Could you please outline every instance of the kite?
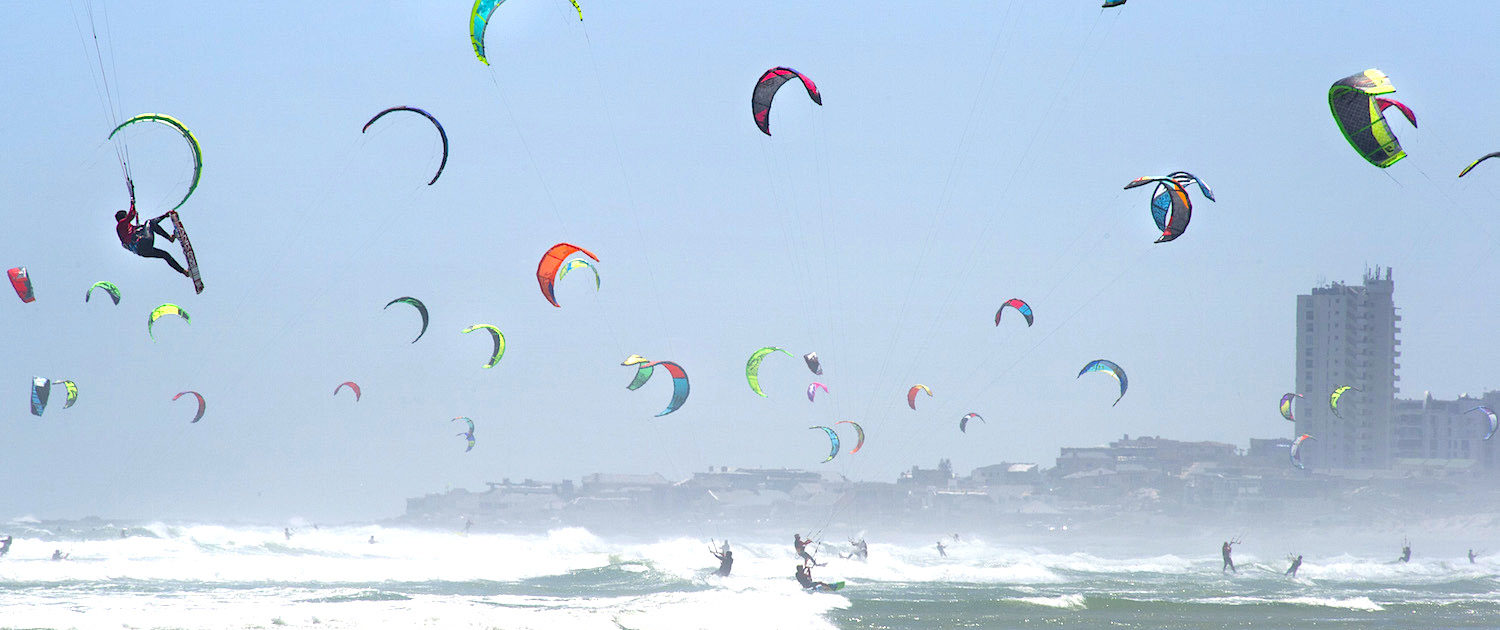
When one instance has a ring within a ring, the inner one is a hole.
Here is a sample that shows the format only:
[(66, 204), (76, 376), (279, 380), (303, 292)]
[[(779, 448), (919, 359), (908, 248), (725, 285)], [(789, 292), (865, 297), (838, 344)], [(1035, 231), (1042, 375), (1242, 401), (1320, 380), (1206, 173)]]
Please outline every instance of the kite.
[(472, 420), (467, 417), (455, 417), (449, 422), (462, 420), (466, 422), (468, 427), (468, 431), (464, 433), (460, 433), (455, 435), (467, 438), (467, 446), (465, 450), (466, 453), (471, 451), (476, 443), (474, 438), (475, 426)]
[(192, 178), (185, 194), (171, 209), (175, 210), (181, 207), (193, 193), (200, 181), (202, 166), (202, 160), (201, 147), (192, 132), (178, 120), (168, 115), (152, 113), (146, 113), (138, 115), (123, 122), (110, 132), (109, 136), (110, 140), (122, 129), (137, 122), (152, 121), (172, 127), (180, 133), (188, 144), (193, 156), (194, 170)]
[(75, 382), (68, 380), (56, 380), (52, 383), (62, 385), (66, 391), (66, 397), (63, 409), (69, 408), (74, 405), (78, 397), (78, 389)]
[(986, 422), (979, 414), (971, 412), (962, 417), (960, 421), (960, 431), (966, 433), (966, 426), (971, 419), (976, 419), (982, 422)]
[(1104, 8), (1108, 8), (1117, 7), (1125, 4), (1128, 0), (1107, 0), (1101, 5), (1103, 9)]
[(995, 324), (997, 327), (1000, 323), (1003, 310), (1007, 306), (1016, 309), (1024, 318), (1029, 328), (1033, 324), (1034, 318), (1033, 312), (1030, 306), (1024, 301), (1017, 298), (1013, 298), (1006, 301), (997, 311), (995, 317)]
[(362, 129), (364, 134), (374, 122), (390, 112), (397, 111), (411, 111), (426, 117), (436, 127), (442, 142), (442, 158), (435, 174), (428, 183), (429, 186), (434, 184), (440, 176), (445, 167), (449, 152), (448, 138), (445, 130), (439, 121), (428, 112), (422, 109), (408, 106), (397, 106), (383, 110), (367, 121)]
[(1362, 389), (1352, 386), (1347, 385), (1336, 388), (1332, 393), (1330, 397), (1330, 407), (1335, 416), (1342, 419), (1338, 409), (1338, 403), (1347, 391), (1351, 390), (1362, 393)]
[(1150, 201), (1150, 207), (1154, 221), (1162, 234), (1155, 243), (1169, 242), (1181, 236), (1190, 221), (1192, 212), (1192, 204), (1184, 185), (1169, 177), (1160, 177), (1149, 176), (1137, 178), (1126, 185), (1125, 190), (1151, 183), (1158, 183)]
[(762, 390), (759, 381), (759, 372), (760, 366), (765, 357), (774, 352), (780, 352), (790, 357), (795, 356), (781, 347), (768, 346), (759, 349), (752, 354), (747, 362), (745, 370), (745, 375), (750, 388), (758, 395), (762, 397), (768, 396)]
[(333, 394), (336, 397), (340, 390), (347, 387), (352, 391), (356, 398), (356, 402), (358, 402), (361, 396), (361, 389), (356, 383), (349, 381), (350, 382), (345, 382), (336, 387), (336, 388)]
[[(471, 41), (476, 55), (480, 61), (486, 65), (490, 65), (484, 53), (484, 34), (493, 13), (506, 0), (476, 0), (469, 17)], [(579, 17), (579, 21), (583, 20), (581, 6), (577, 0), (569, 0)]]
[(171, 303), (165, 303), (157, 307), (151, 311), (148, 317), (148, 334), (154, 342), (154, 323), (160, 318), (167, 315), (176, 315), (182, 318), (186, 323), (190, 324), (191, 322), (189, 314), (178, 306)]
[(829, 392), (827, 386), (819, 382), (812, 382), (807, 389), (807, 396), (810, 402), (814, 402), (815, 390), (821, 388), (825, 393)]
[(1201, 193), (1204, 197), (1213, 202), (1217, 202), (1212, 190), (1206, 183), (1192, 174), (1184, 171), (1177, 171), (1170, 174), (1168, 177), (1185, 188), (1196, 183)]
[(916, 396), (918, 391), (923, 391), (930, 397), (932, 397), (932, 391), (928, 386), (921, 384), (916, 384), (909, 389), (907, 396), (908, 404), (911, 409), (916, 410), (915, 403)]
[(16, 293), (23, 303), (30, 303), (35, 300), (33, 287), (26, 268), (24, 267), (17, 267), (9, 270), (8, 275), (11, 283)]
[(1314, 439), (1311, 435), (1304, 434), (1295, 439), (1291, 447), (1289, 457), (1292, 464), (1299, 469), (1305, 469), (1300, 456), (1300, 448), (1305, 440)]
[(93, 283), (86, 293), (85, 301), (89, 302), (93, 290), (97, 288), (102, 289), (108, 294), (115, 305), (118, 305), (121, 298), (121, 293), (118, 287), (112, 283), (105, 281)]
[(1480, 163), (1490, 158), (1500, 156), (1500, 152), (1491, 152), (1477, 159), (1469, 165), (1467, 166), (1460, 172), (1459, 177), (1462, 177), (1467, 174)]
[(492, 337), (493, 343), (493, 347), (492, 354), (488, 363), (483, 366), (486, 369), (494, 367), (503, 356), (505, 351), (506, 345), (504, 336), (498, 328), (492, 325), (484, 324), (475, 324), (462, 330), (461, 333), (467, 334), (482, 329), (488, 331)]
[(655, 417), (660, 417), (676, 411), (683, 405), (689, 395), (690, 387), (688, 378), (685, 372), (678, 364), (668, 361), (649, 361), (638, 355), (630, 355), (622, 365), (628, 366), (633, 365), (637, 366), (637, 374), (626, 388), (632, 392), (644, 385), (654, 373), (654, 368), (660, 366), (666, 369), (673, 378), (674, 393), (667, 407)]
[(31, 403), (30, 407), (32, 415), (40, 417), (43, 413), (50, 394), (51, 384), (48, 379), (41, 377), (34, 377), (31, 392)]
[(399, 303), (407, 304), (413, 307), (419, 312), (422, 322), (421, 330), (417, 336), (411, 343), (415, 343), (424, 335), (429, 323), (429, 316), (428, 311), (424, 304), (418, 299), (411, 297), (400, 297), (389, 302), (383, 309), (387, 309), (392, 305)]
[(817, 375), (822, 375), (823, 371), (821, 367), (819, 358), (816, 352), (810, 352), (803, 357), (810, 371)]
[(574, 269), (585, 267), (590, 269), (594, 273), (596, 284), (596, 292), (600, 287), (600, 277), (597, 268), (592, 263), (585, 259), (578, 258), (567, 261), (559, 270), (557, 277), (558, 282), (564, 279), (568, 272)]
[(542, 294), (554, 307), (560, 307), (554, 295), (554, 287), (560, 268), (567, 258), (575, 253), (581, 253), (598, 263), (599, 258), (587, 250), (577, 246), (566, 243), (559, 243), (549, 248), (539, 262), (536, 274)]
[(1490, 440), (1500, 427), (1500, 419), (1497, 419), (1497, 415), (1495, 411), (1486, 406), (1477, 406), (1464, 412), (1467, 413), (1481, 411), (1487, 415), (1489, 424), (1487, 433), (1483, 439)]
[(857, 433), (857, 443), (850, 453), (851, 454), (857, 453), (861, 449), (865, 439), (865, 434), (861, 425), (852, 421), (839, 421), (834, 424), (851, 424), (855, 429)]
[(1377, 167), (1386, 168), (1406, 157), (1383, 112), (1386, 107), (1396, 105), (1415, 127), (1414, 116), (1408, 108), (1393, 100), (1375, 97), (1392, 93), (1395, 89), (1387, 75), (1377, 69), (1372, 68), (1363, 72), (1346, 77), (1334, 83), (1329, 89), (1328, 100), (1333, 117), (1345, 138), (1361, 157)]
[(810, 427), (808, 429), (820, 429), (826, 432), (831, 444), (830, 454), (821, 463), (825, 463), (835, 458), (840, 449), (840, 441), (835, 430), (829, 427), (819, 425)]
[(1118, 397), (1112, 406), (1117, 405), (1126, 393), (1128, 386), (1128, 380), (1125, 371), (1117, 364), (1112, 361), (1102, 359), (1092, 361), (1085, 365), (1075, 378), (1080, 377), (1086, 373), (1097, 371), (1101, 371), (1109, 374), (1118, 380), (1120, 392)]
[(189, 423), (196, 423), (203, 417), (206, 407), (205, 399), (202, 395), (195, 391), (188, 390), (177, 394), (172, 400), (175, 401), (186, 395), (191, 394), (197, 399), (198, 408), (194, 418)]
[(813, 81), (795, 70), (784, 67), (776, 67), (768, 70), (760, 77), (752, 93), (752, 113), (756, 124), (764, 134), (771, 135), (769, 127), (769, 114), (773, 99), (777, 91), (788, 81), (795, 77), (801, 81), (814, 103), (822, 105), (821, 95)]
[(1302, 398), (1302, 394), (1288, 393), (1281, 398), (1280, 405), (1280, 412), (1286, 420), (1295, 422), (1292, 403), (1295, 398)]

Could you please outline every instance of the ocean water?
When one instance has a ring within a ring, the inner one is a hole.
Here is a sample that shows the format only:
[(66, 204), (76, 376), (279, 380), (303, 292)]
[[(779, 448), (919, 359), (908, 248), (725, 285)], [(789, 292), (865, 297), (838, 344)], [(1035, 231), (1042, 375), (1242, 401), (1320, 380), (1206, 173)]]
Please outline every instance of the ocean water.
[[(1472, 565), (1464, 558), (1416, 558), (1410, 563), (1346, 555), (1306, 559), (1296, 580), (1283, 575), (1287, 561), (1238, 552), (1239, 574), (1223, 575), (1216, 549), (1197, 555), (1131, 555), (1117, 546), (1097, 555), (967, 538), (948, 542), (948, 558), (940, 557), (929, 541), (894, 544), (871, 540), (868, 562), (838, 559), (839, 544), (824, 547), (816, 579), (848, 582), (840, 593), (805, 593), (791, 577), (796, 564), (789, 540), (734, 540), (735, 573), (726, 579), (711, 574), (716, 565), (703, 540), (614, 541), (574, 527), (533, 535), (443, 532), (373, 526), (299, 528), (288, 541), (279, 527), (150, 524), (130, 528), (125, 539), (109, 524), (15, 522), (0, 527), (17, 538), (10, 554), (0, 560), (0, 628), (316, 628), (637, 629), (746, 628), (826, 629), (1033, 628), (1500, 628), (1500, 561), (1487, 556)], [(64, 561), (50, 560), (54, 548), (71, 555)]]

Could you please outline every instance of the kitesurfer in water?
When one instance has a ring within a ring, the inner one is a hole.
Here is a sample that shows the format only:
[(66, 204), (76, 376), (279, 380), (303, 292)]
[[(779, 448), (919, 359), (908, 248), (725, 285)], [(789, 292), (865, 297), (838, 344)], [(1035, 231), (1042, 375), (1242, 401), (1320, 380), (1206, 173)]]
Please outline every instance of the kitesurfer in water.
[(1472, 549), (1468, 549), (1468, 559), (1471, 564), (1475, 564), (1476, 553)]
[(1227, 570), (1230, 571), (1237, 572), (1231, 557), (1232, 551), (1232, 543), (1226, 540), (1221, 547), (1221, 553), (1223, 561), (1223, 565), (1221, 568), (1221, 573)]
[(721, 562), (720, 567), (715, 571), (716, 575), (722, 576), (726, 576), (730, 575), (734, 561), (732, 551), (726, 549), (721, 552), (711, 551), (711, 554)]
[(138, 217), (133, 201), (129, 212), (122, 210), (115, 213), (117, 235), (123, 247), (141, 257), (163, 259), (175, 270), (186, 277), (191, 277), (188, 271), (181, 266), (169, 253), (154, 247), (155, 234), (159, 234), (172, 243), (177, 239), (160, 226), (160, 221), (165, 217), (158, 217), (141, 224), (135, 224)]
[(811, 568), (805, 563), (798, 566), (796, 570), (796, 579), (803, 588), (815, 590), (833, 590), (829, 584), (822, 582), (814, 581), (811, 576)]
[(290, 540), (292, 538), (292, 534), (290, 528), (284, 528), (284, 535), (286, 540)]
[[(8, 535), (6, 537), (0, 540), (0, 558), (6, 555), (10, 549), (13, 540), (12, 536)], [(1472, 551), (1471, 553), (1471, 563), (1472, 561)]]
[(821, 564), (816, 562), (815, 560), (806, 549), (807, 545), (812, 542), (811, 539), (805, 539), (801, 538), (800, 533), (794, 533), (794, 546), (798, 555), (805, 563), (817, 566), (821, 566)]
[(941, 541), (937, 541), (936, 548), (942, 557), (947, 557), (945, 547)]
[(50, 560), (56, 561), (67, 560), (70, 554), (64, 554), (60, 549), (56, 549), (52, 555)]
[(1299, 554), (1293, 559), (1289, 569), (1284, 574), (1295, 578), (1296, 574), (1302, 563), (1303, 556)]

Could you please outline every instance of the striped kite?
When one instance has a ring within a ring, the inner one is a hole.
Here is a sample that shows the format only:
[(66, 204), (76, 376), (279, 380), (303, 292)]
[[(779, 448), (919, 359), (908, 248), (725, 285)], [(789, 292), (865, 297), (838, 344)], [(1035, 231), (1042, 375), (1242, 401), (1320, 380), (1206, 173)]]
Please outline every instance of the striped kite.
[(834, 459), (839, 452), (840, 448), (840, 440), (834, 429), (826, 426), (817, 425), (809, 427), (809, 429), (819, 429), (825, 431), (830, 441), (830, 451), (827, 457), (820, 463), (825, 463)]
[[(486, 65), (489, 65), (484, 49), (484, 34), (493, 13), (506, 0), (476, 0), (469, 17), (471, 41), (477, 58)], [(583, 18), (581, 8), (577, 0), (569, 0), (579, 17), (580, 22)]]
[(121, 293), (118, 287), (112, 283), (105, 281), (101, 281), (92, 284), (86, 293), (85, 301), (89, 302), (93, 289), (98, 288), (104, 290), (111, 298), (113, 304), (118, 305), (121, 298)]
[(818, 382), (812, 382), (807, 389), (807, 396), (810, 402), (814, 402), (815, 394), (816, 389), (822, 389), (826, 394), (829, 390), (825, 384)]
[[(581, 253), (598, 263), (599, 258), (587, 250), (568, 243), (559, 243), (549, 248), (539, 262), (536, 274), (542, 294), (554, 307), (560, 307), (555, 297), (554, 288), (561, 267), (568, 257), (576, 253)], [(597, 270), (596, 272), (596, 289), (597, 287)]]
[(822, 100), (819, 90), (811, 79), (792, 69), (784, 67), (775, 67), (764, 72), (756, 83), (752, 95), (752, 112), (755, 123), (762, 132), (770, 137), (769, 114), (773, 99), (777, 91), (788, 81), (795, 77), (801, 81), (813, 102), (821, 106)]
[(157, 307), (151, 311), (148, 317), (148, 334), (154, 342), (154, 323), (160, 318), (169, 315), (176, 315), (183, 319), (186, 323), (191, 323), (189, 314), (178, 306), (170, 303), (165, 303)]
[(996, 327), (1000, 324), (1002, 312), (1005, 307), (1010, 307), (1018, 311), (1024, 318), (1029, 328), (1033, 324), (1034, 318), (1032, 308), (1023, 300), (1016, 298), (1008, 299), (997, 311), (994, 319)]
[(930, 398), (933, 395), (931, 389), (927, 386), (923, 384), (916, 384), (908, 390), (907, 398), (908, 404), (911, 409), (916, 410), (915, 402), (918, 391), (924, 391)]
[(857, 443), (853, 449), (849, 452), (852, 454), (859, 452), (865, 440), (865, 434), (860, 424), (852, 421), (837, 421), (835, 425), (848, 423), (853, 426), (857, 433)]
[(1362, 393), (1362, 389), (1354, 386), (1346, 385), (1337, 388), (1330, 394), (1330, 407), (1335, 416), (1343, 419), (1338, 409), (1338, 404), (1343, 396), (1350, 390)]
[(1286, 420), (1295, 422), (1292, 403), (1295, 398), (1302, 398), (1302, 394), (1288, 393), (1281, 398), (1280, 405), (1280, 412)]
[(193, 156), (194, 171), (186, 193), (171, 209), (174, 210), (180, 208), (194, 192), (201, 178), (202, 164), (201, 148), (195, 136), (185, 125), (175, 118), (167, 115), (154, 113), (144, 113), (131, 118), (121, 123), (109, 133), (110, 140), (122, 129), (137, 122), (152, 121), (171, 127), (180, 133), (189, 146)]
[(1490, 440), (1500, 426), (1500, 419), (1497, 419), (1497, 415), (1495, 411), (1486, 406), (1477, 406), (1466, 411), (1465, 413), (1480, 411), (1487, 415), (1488, 419), (1488, 430), (1483, 440)]
[(962, 417), (960, 421), (960, 431), (966, 433), (966, 426), (972, 418), (987, 423), (979, 414), (971, 412)]
[(471, 451), (474, 447), (476, 443), (474, 435), (475, 430), (475, 426), (472, 420), (467, 417), (454, 417), (450, 422), (462, 420), (466, 422), (468, 427), (467, 432), (457, 434), (457, 436), (466, 438), (467, 442), (466, 453)]
[(1128, 380), (1125, 371), (1117, 364), (1112, 361), (1104, 359), (1100, 359), (1089, 362), (1081, 369), (1076, 378), (1090, 372), (1099, 371), (1107, 373), (1116, 378), (1119, 384), (1119, 395), (1112, 406), (1117, 405), (1126, 393), (1128, 386)]
[(1289, 457), (1292, 464), (1299, 469), (1305, 469), (1300, 454), (1300, 449), (1304, 441), (1311, 439), (1317, 439), (1308, 434), (1304, 434), (1296, 438), (1290, 449)]
[(198, 406), (195, 416), (189, 423), (197, 423), (204, 415), (206, 408), (206, 402), (203, 396), (197, 392), (192, 390), (181, 392), (174, 396), (172, 400), (175, 401), (184, 396), (190, 394), (196, 398)]
[(492, 354), (488, 363), (482, 367), (488, 369), (494, 367), (503, 356), (506, 348), (506, 344), (504, 336), (498, 328), (492, 325), (486, 324), (476, 324), (459, 331), (465, 334), (480, 330), (486, 330), (492, 336), (493, 344)]
[(638, 355), (631, 355), (620, 365), (627, 366), (637, 366), (637, 372), (631, 383), (627, 385), (627, 390), (634, 391), (643, 386), (651, 377), (654, 373), (654, 368), (660, 366), (667, 370), (672, 377), (674, 389), (673, 395), (667, 407), (655, 417), (659, 417), (672, 413), (681, 407), (688, 397), (690, 390), (689, 380), (685, 372), (678, 364), (668, 361), (650, 361)]

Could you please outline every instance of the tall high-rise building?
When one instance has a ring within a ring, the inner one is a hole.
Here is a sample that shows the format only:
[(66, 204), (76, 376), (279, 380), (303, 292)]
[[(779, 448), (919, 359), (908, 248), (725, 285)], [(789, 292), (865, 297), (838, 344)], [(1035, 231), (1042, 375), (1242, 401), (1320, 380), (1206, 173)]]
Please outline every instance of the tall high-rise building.
[[(1366, 271), (1360, 287), (1334, 282), (1297, 297), (1295, 391), (1306, 396), (1297, 402), (1295, 432), (1313, 435), (1313, 440), (1303, 446), (1302, 459), (1309, 468), (1382, 469), (1391, 466), (1397, 384), (1399, 316), (1394, 305), (1391, 269)], [(1336, 414), (1330, 405), (1331, 394), (1342, 386), (1353, 386), (1339, 398)]]

